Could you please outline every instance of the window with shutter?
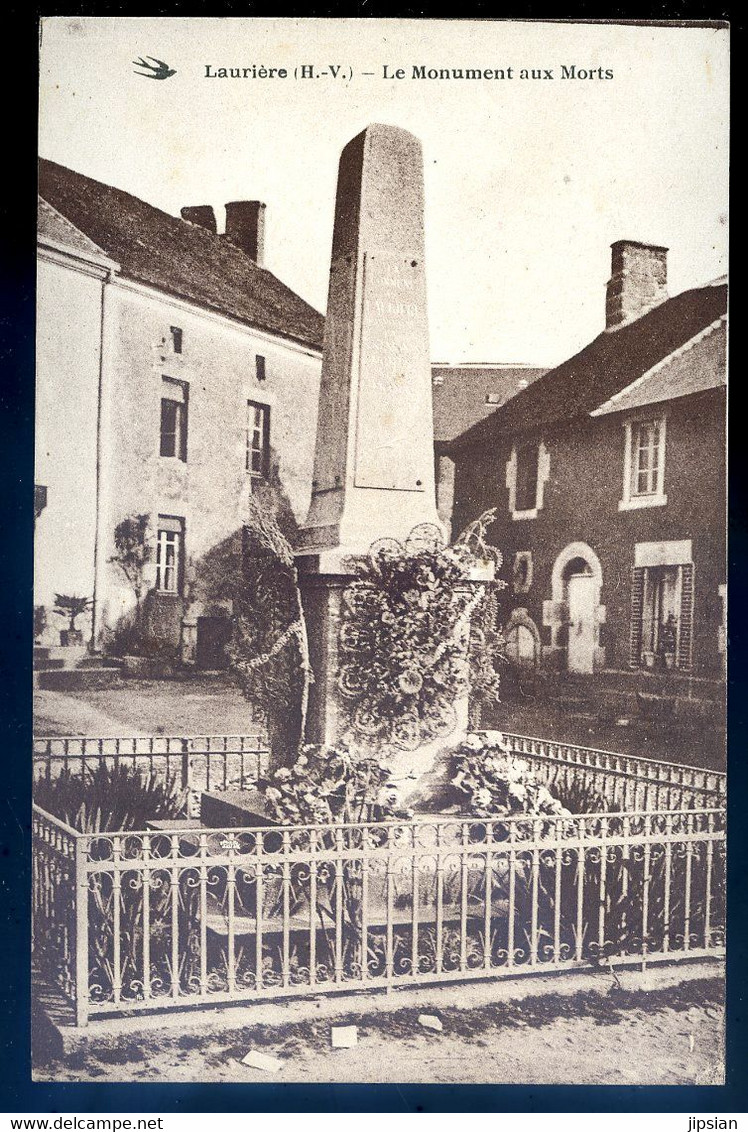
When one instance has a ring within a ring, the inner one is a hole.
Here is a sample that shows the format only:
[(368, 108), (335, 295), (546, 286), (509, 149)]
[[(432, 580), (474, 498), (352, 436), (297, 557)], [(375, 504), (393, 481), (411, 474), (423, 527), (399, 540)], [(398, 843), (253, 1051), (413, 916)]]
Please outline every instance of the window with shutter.
[(693, 586), (694, 568), (692, 563), (682, 563), (678, 565), (659, 565), (634, 568), (632, 575), (632, 592), (629, 667), (690, 669), (692, 665), (693, 611)]
[(678, 668), (688, 670), (692, 669), (693, 635), (694, 574), (694, 566), (691, 564), (681, 566), (681, 621), (680, 636), (678, 644)]
[(629, 663), (631, 668), (639, 668), (641, 661), (642, 621), (642, 615), (645, 568), (634, 568), (632, 575), (632, 599), (630, 645)]

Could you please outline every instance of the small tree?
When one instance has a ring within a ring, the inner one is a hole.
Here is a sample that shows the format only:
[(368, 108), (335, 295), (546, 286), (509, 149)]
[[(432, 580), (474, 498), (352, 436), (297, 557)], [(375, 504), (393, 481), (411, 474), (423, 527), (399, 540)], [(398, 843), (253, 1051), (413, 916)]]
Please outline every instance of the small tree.
[(37, 641), (42, 637), (47, 627), (47, 613), (44, 605), (35, 605), (33, 613), (34, 641)]
[(242, 547), (238, 558), (231, 554), (223, 567), (224, 578), (218, 581), (219, 570), (214, 570), (213, 586), (219, 585), (221, 593), (231, 598), (233, 606), (233, 638), (228, 650), (231, 668), (247, 699), (261, 706), (266, 714), (272, 743), (285, 762), (295, 754), (305, 730), (310, 685), (312, 681), (306, 625), (292, 545), (282, 528), (272, 500), (253, 495), (249, 498), (247, 519), (242, 532)]
[(115, 527), (114, 538), (116, 553), (110, 557), (109, 561), (117, 566), (132, 588), (136, 602), (136, 618), (139, 614), (139, 610), (146, 584), (146, 570), (153, 557), (153, 549), (149, 537), (149, 516), (145, 514), (137, 514), (125, 518)]

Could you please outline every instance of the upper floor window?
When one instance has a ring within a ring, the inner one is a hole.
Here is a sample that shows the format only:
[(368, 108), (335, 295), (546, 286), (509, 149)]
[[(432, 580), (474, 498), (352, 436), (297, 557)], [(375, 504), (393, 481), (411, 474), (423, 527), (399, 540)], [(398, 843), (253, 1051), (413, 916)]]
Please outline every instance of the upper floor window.
[(187, 430), (188, 384), (168, 377), (162, 377), (161, 417), (160, 430), (160, 456), (175, 457), (185, 462), (187, 457)]
[(513, 519), (534, 519), (543, 506), (544, 488), (550, 472), (550, 453), (542, 441), (533, 440), (514, 446), (506, 466), (506, 485), (509, 491), (509, 510)]
[(256, 355), (256, 378), (258, 382), (264, 382), (266, 379), (266, 358), (261, 355)]
[(633, 450), (631, 495), (653, 495), (657, 493), (659, 482), (659, 470), (661, 459), (661, 441), (662, 425), (659, 420), (637, 423), (632, 430), (632, 440)]
[(619, 504), (619, 510), (631, 509), (648, 506), (664, 505), (667, 501), (664, 491), (665, 447), (666, 423), (664, 416), (645, 420), (625, 422), (624, 473), (623, 496)]
[(270, 409), (268, 405), (247, 401), (246, 453), (246, 470), (256, 476), (267, 477), (269, 469), (270, 441)]
[(514, 511), (525, 511), (534, 509), (536, 505), (538, 478), (538, 460), (539, 446), (536, 442), (522, 446), (517, 449), (515, 501)]
[(161, 593), (180, 594), (182, 587), (182, 571), (184, 552), (184, 524), (183, 519), (169, 516), (159, 516), (157, 533), (156, 574), (156, 590)]
[(182, 354), (183, 338), (183, 331), (181, 328), (174, 326), (170, 326), (170, 332), (173, 352), (176, 354)]

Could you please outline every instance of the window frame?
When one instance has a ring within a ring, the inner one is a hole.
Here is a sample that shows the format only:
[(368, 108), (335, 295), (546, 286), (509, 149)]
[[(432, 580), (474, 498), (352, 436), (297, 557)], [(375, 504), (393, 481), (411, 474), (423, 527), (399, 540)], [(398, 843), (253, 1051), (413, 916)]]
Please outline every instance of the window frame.
[[(270, 460), (270, 415), (271, 409), (269, 404), (248, 398), (246, 404), (245, 447), (245, 469), (247, 474), (256, 479), (267, 479), (269, 474)], [(259, 423), (255, 414), (255, 420), (250, 423), (250, 413), (260, 414)], [(259, 455), (259, 468), (254, 467), (254, 455)], [(254, 439), (259, 436), (259, 444), (255, 448)]]
[[(159, 456), (164, 459), (177, 460), (183, 463), (187, 463), (187, 447), (189, 404), (189, 383), (185, 381), (161, 374), (161, 385), (159, 435)], [(166, 403), (175, 407), (175, 417), (176, 423), (173, 433), (164, 431), (164, 416)], [(173, 452), (164, 451), (164, 442), (165, 436), (174, 436)], [(171, 386), (172, 392), (181, 392), (181, 399), (176, 396), (167, 396)]]
[[(512, 445), (511, 454), (506, 466), (506, 486), (509, 492), (508, 507), (512, 520), (535, 519), (543, 507), (545, 486), (550, 474), (550, 452), (541, 435), (538, 439), (518, 440)], [(519, 464), (520, 454), (533, 447), (536, 451), (535, 496), (532, 507), (521, 509), (517, 507), (517, 497)]]
[[(155, 591), (158, 595), (168, 597), (181, 597), (183, 590), (185, 546), (185, 525), (182, 517), (159, 515), (156, 528)], [(173, 576), (173, 585), (167, 587), (166, 582), (169, 571)], [(174, 552), (172, 562), (168, 562), (168, 551), (171, 546)]]
[(516, 446), (514, 511), (521, 514), (537, 510), (540, 452), (540, 442), (535, 440)]
[[(667, 416), (666, 412), (654, 413), (650, 412), (625, 420), (624, 425), (624, 456), (622, 496), (618, 505), (619, 511), (666, 505), (665, 480)], [(642, 430), (650, 427), (657, 432), (656, 446), (649, 445), (646, 449), (641, 446), (640, 439)], [(638, 480), (643, 473), (655, 479), (651, 490), (639, 491)], [(650, 466), (643, 469), (639, 458), (643, 451), (649, 451), (654, 457), (653, 461), (650, 455)]]

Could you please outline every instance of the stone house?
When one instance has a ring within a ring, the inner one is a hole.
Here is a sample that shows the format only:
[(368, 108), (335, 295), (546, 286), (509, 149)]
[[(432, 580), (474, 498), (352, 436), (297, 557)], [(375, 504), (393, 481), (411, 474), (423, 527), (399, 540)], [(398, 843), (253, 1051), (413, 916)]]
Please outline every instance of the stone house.
[[(324, 317), (277, 279), (263, 264), (264, 204), (248, 201), (227, 204), (225, 233), (219, 235), (212, 207), (185, 208), (177, 219), (133, 196), (43, 159), (39, 175), (35, 603), (51, 610), (56, 592), (93, 598), (91, 613), (79, 626), (96, 649), (106, 646), (132, 613), (134, 590), (113, 558), (115, 528), (124, 518), (147, 514), (152, 555), (145, 577), (148, 634), (161, 647), (184, 660), (212, 668), (223, 649), (229, 608), (206, 600), (199, 586), (200, 562), (242, 527), (248, 495), (260, 487), (271, 489), (291, 524), (302, 522), (309, 506), (320, 375)], [(65, 622), (48, 614), (47, 644), (53, 644)]]
[(612, 246), (612, 273), (607, 285), (607, 317), (604, 331), (576, 355), (552, 369), (447, 446), (455, 465), (455, 525), (463, 526), (489, 507), (499, 508), (490, 538), (504, 553), (503, 577), (507, 580), (505, 627), (512, 655), (519, 664), (581, 675), (606, 674), (612, 687), (641, 689), (656, 683), (691, 691), (695, 680), (719, 686), (724, 677), (726, 626), (726, 286), (723, 280), (669, 298), (667, 292), (666, 249), (623, 240)]
[[(432, 371), (435, 462), (435, 477), (438, 513), (447, 530), (451, 528), (454, 503), (454, 463), (449, 453), (451, 444), (458, 436), (493, 412), (547, 371), (527, 364), (471, 363), (452, 364), (433, 363)], [(456, 528), (452, 533), (455, 538), (460, 532)]]

